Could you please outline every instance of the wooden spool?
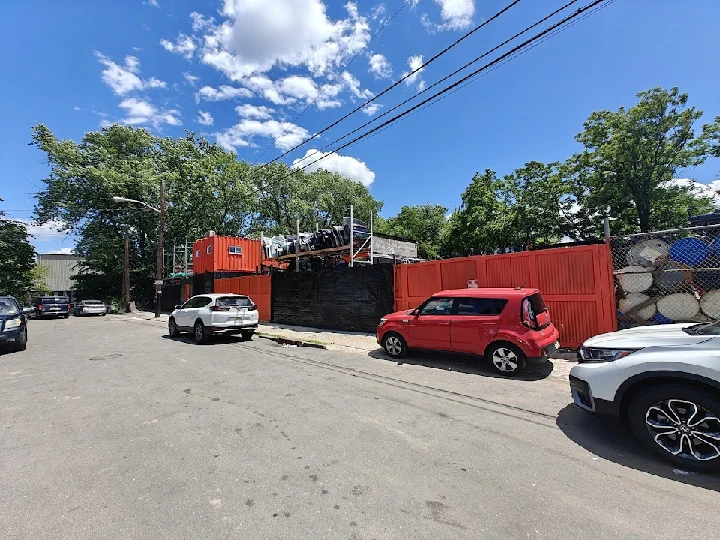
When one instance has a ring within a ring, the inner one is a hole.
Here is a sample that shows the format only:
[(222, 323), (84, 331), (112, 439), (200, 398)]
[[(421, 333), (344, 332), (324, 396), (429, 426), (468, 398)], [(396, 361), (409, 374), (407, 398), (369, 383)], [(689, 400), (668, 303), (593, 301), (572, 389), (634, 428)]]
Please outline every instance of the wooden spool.
[(700, 299), (700, 307), (703, 313), (712, 319), (716, 320), (720, 319), (720, 290), (715, 289), (708, 292)]
[(630, 250), (627, 256), (627, 261), (630, 266), (638, 266), (646, 268), (654, 268), (668, 259), (670, 251), (669, 246), (661, 240), (655, 239), (651, 239), (641, 241), (634, 245)]
[(700, 310), (700, 304), (693, 294), (687, 293), (675, 293), (661, 298), (657, 303), (657, 308), (661, 315), (674, 321), (692, 321), (698, 314)]
[(623, 291), (627, 293), (638, 293), (646, 291), (653, 285), (653, 277), (651, 272), (640, 266), (628, 266), (615, 272), (616, 277)]
[(641, 293), (629, 293), (626, 297), (620, 300), (618, 304), (620, 312), (625, 316), (634, 316), (646, 321), (650, 320), (657, 312), (656, 304), (652, 302), (643, 307), (638, 307), (647, 303), (651, 299), (648, 295)]

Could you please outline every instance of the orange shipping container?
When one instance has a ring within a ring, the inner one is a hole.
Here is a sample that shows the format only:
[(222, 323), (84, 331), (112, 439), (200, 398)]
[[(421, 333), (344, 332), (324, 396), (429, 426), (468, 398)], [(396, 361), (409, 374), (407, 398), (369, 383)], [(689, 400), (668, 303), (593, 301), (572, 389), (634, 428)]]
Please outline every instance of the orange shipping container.
[(247, 239), (238, 237), (214, 236), (209, 236), (193, 242), (193, 271), (195, 275), (207, 272), (235, 272), (254, 273), (259, 271), (261, 258), (260, 240)]

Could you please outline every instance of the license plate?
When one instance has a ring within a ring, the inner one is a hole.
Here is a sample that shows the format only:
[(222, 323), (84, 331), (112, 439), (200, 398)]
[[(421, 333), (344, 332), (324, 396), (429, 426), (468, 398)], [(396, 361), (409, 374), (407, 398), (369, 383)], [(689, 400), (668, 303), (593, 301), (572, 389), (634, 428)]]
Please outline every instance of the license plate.
[(53, 311), (58, 311), (61, 309), (58, 307), (51, 307), (53, 308), (49, 308)]

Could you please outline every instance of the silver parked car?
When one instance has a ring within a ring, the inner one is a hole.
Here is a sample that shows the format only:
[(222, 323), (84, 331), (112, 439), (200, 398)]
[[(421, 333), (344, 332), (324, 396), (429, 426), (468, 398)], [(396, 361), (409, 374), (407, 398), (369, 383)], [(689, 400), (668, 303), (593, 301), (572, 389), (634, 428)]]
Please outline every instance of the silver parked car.
[(75, 305), (74, 312), (75, 316), (90, 315), (96, 315), (105, 316), (108, 312), (108, 307), (102, 301), (96, 300), (84, 300)]

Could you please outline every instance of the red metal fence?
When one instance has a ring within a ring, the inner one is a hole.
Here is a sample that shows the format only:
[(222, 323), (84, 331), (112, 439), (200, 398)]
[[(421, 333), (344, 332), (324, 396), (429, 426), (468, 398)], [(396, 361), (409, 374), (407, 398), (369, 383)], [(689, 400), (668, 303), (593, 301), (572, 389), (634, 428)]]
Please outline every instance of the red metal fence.
[(231, 293), (247, 295), (257, 304), (261, 321), (271, 321), (271, 277), (268, 275), (256, 275), (246, 277), (219, 279), (214, 280), (214, 293)]
[(561, 345), (565, 347), (578, 347), (588, 338), (598, 334), (615, 330), (616, 326), (614, 291), (611, 256), (607, 244), (552, 249), (509, 254), (451, 259), (424, 263), (396, 266), (394, 283), (395, 293), (395, 307), (398, 311), (414, 308), (431, 295), (442, 290), (466, 288), (468, 280), (477, 280), (479, 287), (525, 287), (536, 288), (541, 291), (550, 310), (553, 321), (560, 331)]

